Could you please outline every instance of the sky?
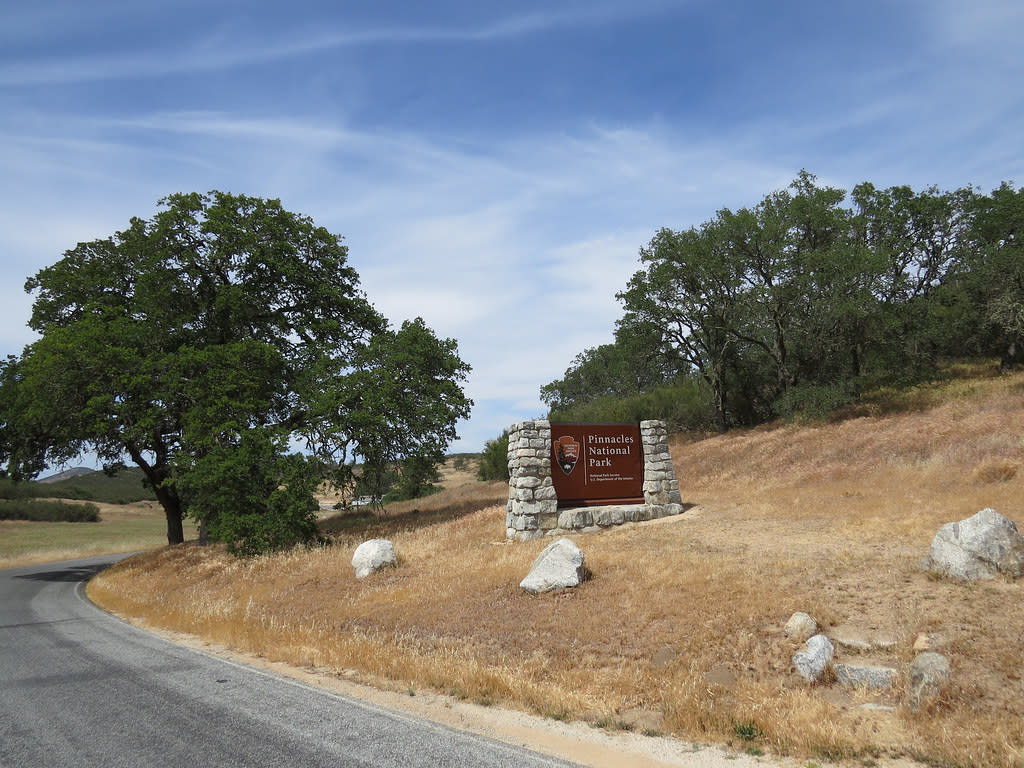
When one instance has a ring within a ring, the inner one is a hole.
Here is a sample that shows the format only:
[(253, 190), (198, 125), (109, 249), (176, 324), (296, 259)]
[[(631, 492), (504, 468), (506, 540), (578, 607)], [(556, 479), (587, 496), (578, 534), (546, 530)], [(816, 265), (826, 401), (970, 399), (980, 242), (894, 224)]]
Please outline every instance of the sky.
[(823, 184), (849, 189), (858, 184), (993, 188), (1003, 181), (1024, 184), (1024, 4), (1017, 0), (761, 1), (663, 0), (433, 0), (294, 0), (286, 4), (261, 0), (34, 0), (5, 6), (0, 45), (0, 356), (17, 355), (33, 338), (24, 281), (76, 244), (122, 231), (132, 217), (150, 218), (168, 193), (216, 190), (272, 198), (343, 237), (369, 300), (396, 325), (419, 316), (440, 336), (457, 339), (461, 357), (474, 367), (465, 386), (475, 405), (451, 451), (476, 451), (512, 423), (545, 415), (538, 388), (559, 377), (582, 350), (609, 342), (622, 309), (615, 296), (639, 267), (638, 251), (662, 228), (696, 227), (722, 209), (751, 206), (807, 169)]

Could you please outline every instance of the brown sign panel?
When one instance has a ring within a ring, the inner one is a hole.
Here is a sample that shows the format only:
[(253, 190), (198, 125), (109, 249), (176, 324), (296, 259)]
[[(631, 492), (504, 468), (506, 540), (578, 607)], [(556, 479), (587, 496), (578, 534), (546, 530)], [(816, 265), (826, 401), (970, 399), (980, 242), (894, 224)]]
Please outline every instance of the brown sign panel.
[(609, 504), (643, 503), (643, 453), (639, 424), (587, 425), (551, 424), (552, 448), (551, 462), (552, 476), (560, 507)]

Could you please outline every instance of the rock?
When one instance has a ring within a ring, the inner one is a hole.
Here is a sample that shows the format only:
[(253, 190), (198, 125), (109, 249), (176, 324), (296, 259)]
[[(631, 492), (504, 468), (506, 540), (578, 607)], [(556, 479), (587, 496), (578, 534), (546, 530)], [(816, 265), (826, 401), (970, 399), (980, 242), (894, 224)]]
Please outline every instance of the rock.
[(785, 636), (800, 642), (804, 642), (817, 633), (818, 629), (818, 625), (815, 619), (805, 612), (794, 612), (783, 629)]
[(844, 664), (835, 664), (833, 668), (838, 682), (846, 688), (859, 688), (873, 690), (887, 690), (894, 686), (898, 678), (898, 673), (896, 669), (885, 667), (859, 666)]
[(736, 685), (737, 679), (735, 673), (730, 669), (722, 665), (714, 665), (704, 676), (704, 681), (706, 686), (713, 688), (731, 689)]
[(636, 731), (641, 733), (660, 732), (664, 727), (663, 718), (660, 712), (653, 710), (638, 708), (633, 708), (621, 712), (618, 717), (619, 722), (630, 730)]
[(895, 707), (888, 705), (880, 704), (872, 702), (867, 702), (857, 706), (857, 710), (873, 713), (882, 713), (886, 714), (895, 712)]
[(819, 681), (832, 660), (834, 653), (834, 647), (825, 635), (817, 634), (808, 639), (802, 650), (793, 655), (793, 663), (798, 673), (809, 682)]
[(867, 652), (874, 650), (892, 650), (898, 643), (897, 637), (892, 633), (849, 626), (833, 626), (829, 632), (830, 639), (837, 645), (852, 651)]
[(941, 635), (933, 633), (919, 633), (916, 638), (912, 647), (915, 652), (934, 651), (946, 644), (945, 641)]
[(666, 645), (659, 649), (652, 657), (651, 662), (654, 667), (659, 668), (663, 668), (668, 666), (676, 660), (678, 653), (670, 646)]
[(397, 566), (397, 557), (392, 542), (385, 539), (373, 539), (362, 543), (357, 548), (352, 559), (352, 565), (355, 570), (356, 579), (361, 579), (383, 568)]
[(951, 673), (949, 660), (941, 654), (929, 651), (919, 654), (910, 664), (908, 680), (908, 701), (911, 709), (916, 710), (930, 701), (939, 693), (948, 681)]
[(1013, 522), (993, 509), (985, 509), (964, 520), (943, 525), (933, 539), (929, 553), (922, 562), (922, 568), (932, 573), (966, 581), (992, 578), (1000, 574), (1015, 578), (1024, 575), (1024, 539)]
[(528, 575), (520, 584), (521, 589), (533, 594), (576, 587), (584, 580), (584, 555), (574, 542), (567, 538), (560, 538), (546, 547), (535, 560)]

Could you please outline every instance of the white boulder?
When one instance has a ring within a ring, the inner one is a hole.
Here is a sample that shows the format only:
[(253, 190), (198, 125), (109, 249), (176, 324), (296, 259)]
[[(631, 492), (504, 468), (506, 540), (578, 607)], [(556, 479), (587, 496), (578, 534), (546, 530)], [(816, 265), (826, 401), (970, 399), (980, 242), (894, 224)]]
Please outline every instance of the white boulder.
[(922, 562), (922, 567), (929, 572), (965, 581), (990, 579), (1000, 574), (1014, 578), (1024, 575), (1024, 539), (1013, 522), (993, 509), (985, 509), (964, 520), (943, 525), (933, 539), (929, 553)]
[(574, 542), (567, 538), (560, 538), (546, 547), (535, 560), (529, 573), (519, 585), (524, 591), (533, 594), (576, 587), (583, 581), (585, 573), (583, 553)]
[(792, 660), (795, 667), (800, 676), (809, 682), (815, 682), (821, 679), (832, 660), (834, 655), (834, 647), (828, 638), (822, 634), (817, 634), (807, 640), (802, 650), (795, 653)]
[(373, 539), (362, 543), (356, 549), (352, 559), (352, 565), (355, 570), (356, 579), (361, 579), (383, 568), (397, 566), (397, 558), (394, 547), (391, 541), (384, 539)]

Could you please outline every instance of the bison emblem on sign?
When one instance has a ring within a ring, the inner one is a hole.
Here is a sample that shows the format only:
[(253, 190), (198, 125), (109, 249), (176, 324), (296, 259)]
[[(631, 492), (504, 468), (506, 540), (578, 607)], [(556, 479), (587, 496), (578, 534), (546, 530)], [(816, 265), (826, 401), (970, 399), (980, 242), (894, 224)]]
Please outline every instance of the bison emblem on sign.
[(556, 458), (559, 465), (563, 472), (568, 475), (572, 472), (576, 465), (580, 455), (580, 443), (570, 436), (562, 436), (558, 438), (556, 445)]

